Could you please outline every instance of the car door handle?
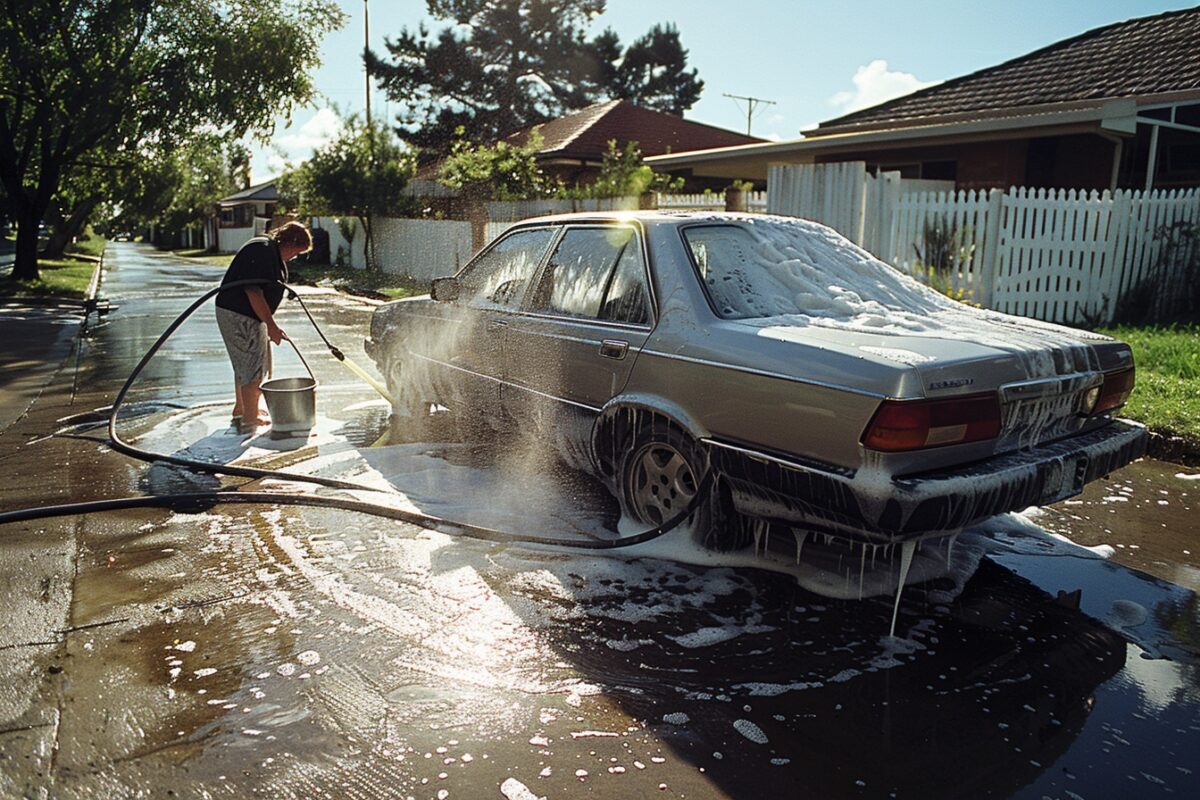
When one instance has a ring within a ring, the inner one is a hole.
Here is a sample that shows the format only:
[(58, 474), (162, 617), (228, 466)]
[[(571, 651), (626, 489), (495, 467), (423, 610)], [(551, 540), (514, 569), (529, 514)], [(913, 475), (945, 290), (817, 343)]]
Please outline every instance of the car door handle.
[(603, 357), (618, 360), (623, 360), (627, 354), (629, 345), (627, 341), (619, 340), (603, 340), (599, 349), (599, 354)]

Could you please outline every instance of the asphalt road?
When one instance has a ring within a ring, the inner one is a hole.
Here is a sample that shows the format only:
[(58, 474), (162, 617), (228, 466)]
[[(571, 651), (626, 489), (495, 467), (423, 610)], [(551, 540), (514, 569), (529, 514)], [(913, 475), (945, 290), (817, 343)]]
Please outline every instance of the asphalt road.
[[(0, 527), (0, 583), (6, 586), (7, 620), (0, 629), (0, 796), (59, 797), (684, 797), (1139, 797), (1200, 795), (1195, 753), (1200, 752), (1200, 565), (1193, 521), (1199, 484), (1171, 465), (1142, 461), (1028, 522), (998, 521), (959, 544), (980, 566), (957, 599), (926, 588), (906, 591), (895, 640), (887, 637), (890, 600), (831, 601), (798, 589), (790, 577), (768, 571), (490, 544), (327, 509), (225, 506), (190, 514), (143, 510)], [(318, 377), (321, 424), (308, 443), (239, 436), (227, 425), (232, 376), (209, 312), (203, 312), (162, 352), (135, 391), (123, 430), (156, 449), (280, 466), (298, 463), (331, 475), (383, 475), (419, 509), (466, 514), (533, 533), (584, 532), (614, 512), (602, 491), (511, 441), (484, 447), (455, 443), (370, 447), (386, 430), (384, 405), (338, 364), (320, 354), (294, 303), (285, 303), (281, 324), (301, 342)], [(83, 340), (81, 353), (66, 352), (23, 414), (0, 434), (1, 508), (214, 486), (218, 480), (117, 457), (97, 441), (42, 437), (69, 424), (61, 419), (108, 404), (139, 356), (174, 316), (221, 275), (133, 245), (113, 245), (105, 288), (116, 309)], [(327, 332), (352, 357), (358, 356), (371, 305), (331, 293), (305, 296)], [(1108, 560), (1056, 539), (1048, 531), (1115, 550)], [(300, 369), (285, 353), (276, 372)]]

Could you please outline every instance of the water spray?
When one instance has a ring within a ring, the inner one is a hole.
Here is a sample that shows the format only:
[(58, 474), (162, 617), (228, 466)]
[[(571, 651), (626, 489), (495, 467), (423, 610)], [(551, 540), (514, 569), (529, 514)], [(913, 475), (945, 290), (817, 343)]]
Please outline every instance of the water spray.
[[(0, 513), (0, 524), (133, 508), (170, 508), (185, 512), (205, 510), (219, 503), (319, 506), (357, 512), (408, 523), (427, 529), (495, 542), (534, 545), (568, 549), (607, 550), (642, 544), (664, 535), (687, 521), (707, 497), (712, 487), (713, 472), (711, 468), (705, 473), (695, 496), (680, 513), (658, 526), (642, 532), (609, 540), (566, 541), (555, 538), (511, 533), (363, 500), (306, 493), (240, 491), (236, 488), (213, 491), (131, 497), (19, 509)], [(386, 389), (328, 340), (294, 289), (283, 282), (260, 279), (248, 279), (216, 287), (198, 298), (174, 320), (146, 352), (125, 381), (108, 412), (108, 444), (114, 451), (148, 462), (170, 463), (194, 471), (217, 475), (233, 475), (254, 479), (270, 478), (347, 491), (392, 494), (375, 486), (299, 473), (201, 461), (142, 449), (120, 439), (116, 423), (127, 394), (138, 377), (162, 346), (191, 315), (220, 291), (247, 286), (281, 283), (291, 298), (296, 299), (331, 354), (366, 381), (383, 396), (392, 401)]]

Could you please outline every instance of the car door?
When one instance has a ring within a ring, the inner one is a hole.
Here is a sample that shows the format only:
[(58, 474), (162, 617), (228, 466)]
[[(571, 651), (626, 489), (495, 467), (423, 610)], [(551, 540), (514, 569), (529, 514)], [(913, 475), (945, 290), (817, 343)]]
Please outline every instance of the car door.
[(559, 404), (595, 412), (622, 389), (653, 326), (654, 313), (643, 240), (635, 225), (610, 224), (567, 227), (544, 265), (521, 313), (512, 316), (505, 331), (506, 383), (501, 392), (505, 407), (517, 415)]
[(459, 295), (454, 302), (433, 304), (442, 308), (441, 323), (413, 337), (422, 347), (414, 353), (438, 367), (453, 399), (484, 407), (497, 407), (500, 401), (500, 385), (504, 374), (503, 329), (509, 318), (519, 308), (545, 254), (557, 233), (554, 227), (516, 230), (500, 238), (465, 266), (457, 276)]

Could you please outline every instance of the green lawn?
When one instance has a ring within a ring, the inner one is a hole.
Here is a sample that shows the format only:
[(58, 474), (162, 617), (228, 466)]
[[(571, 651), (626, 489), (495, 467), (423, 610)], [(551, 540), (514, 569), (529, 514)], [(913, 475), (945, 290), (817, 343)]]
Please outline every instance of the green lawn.
[(89, 285), (95, 264), (91, 261), (83, 261), (72, 259), (54, 260), (38, 259), (40, 277), (34, 281), (19, 281), (7, 276), (0, 279), (0, 297), (42, 297), (49, 296), (82, 299)]
[(1200, 325), (1162, 327), (1133, 327), (1125, 326), (1099, 331), (1129, 343), (1133, 348), (1137, 373), (1135, 390), (1129, 402), (1121, 413), (1147, 425), (1151, 430), (1170, 436), (1181, 436), (1195, 443), (1200, 443)]
[(107, 239), (95, 233), (89, 225), (85, 229), (83, 236), (73, 244), (68, 245), (67, 250), (68, 253), (76, 253), (97, 258), (101, 257), (107, 244)]

